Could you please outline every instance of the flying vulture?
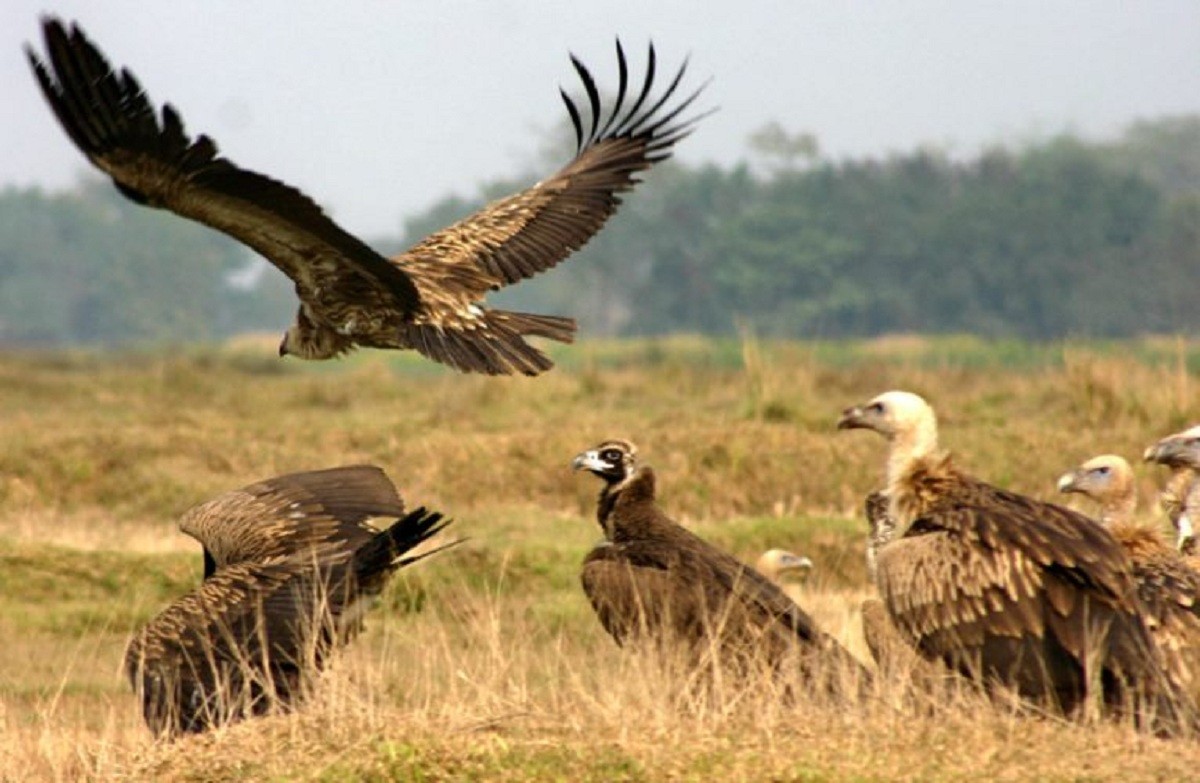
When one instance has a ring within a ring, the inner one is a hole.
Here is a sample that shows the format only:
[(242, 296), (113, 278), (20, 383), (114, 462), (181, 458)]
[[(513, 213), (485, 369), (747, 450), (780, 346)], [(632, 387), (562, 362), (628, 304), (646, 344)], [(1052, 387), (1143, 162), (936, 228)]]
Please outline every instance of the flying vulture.
[[(205, 549), (206, 577), (200, 586), (175, 601), (135, 634), (126, 651), (125, 668), (151, 731), (165, 738), (195, 732), (297, 704), (334, 651), (358, 632), (368, 600), (381, 592), (391, 572), (433, 553), (407, 554), (446, 527), (441, 514), (421, 509), (405, 514), (393, 487), (376, 467), (358, 466), (277, 477), (221, 496), (187, 513), (180, 525), (201, 540)], [(399, 517), (390, 527), (379, 531), (364, 524), (367, 517)]]
[(1200, 573), (1189, 567), (1179, 552), (1167, 544), (1157, 530), (1136, 521), (1134, 517), (1137, 501), (1133, 471), (1126, 460), (1116, 455), (1102, 455), (1091, 459), (1062, 476), (1058, 482), (1059, 492), (1083, 494), (1100, 504), (1099, 522), (1105, 525), (1124, 549), (1130, 560), (1144, 617), (1172, 676), (1200, 696)]
[(605, 483), (599, 495), (598, 521), (606, 539), (590, 551), (582, 564), (582, 586), (602, 624), (619, 645), (647, 642), (686, 651), (697, 667), (727, 666), (738, 672), (758, 661), (776, 669), (790, 656), (798, 654), (802, 674), (821, 677), (828, 683), (842, 671), (862, 672), (856, 660), (813, 622), (775, 583), (672, 521), (656, 504), (655, 472), (648, 466), (638, 464), (635, 444), (622, 440), (608, 440), (574, 457), (573, 468), (592, 472)]
[(1197, 485), (1197, 479), (1200, 475), (1200, 424), (1180, 432), (1167, 436), (1148, 448), (1143, 455), (1144, 459), (1168, 466), (1171, 470), (1171, 475), (1159, 498), (1160, 503), (1177, 532), (1177, 547), (1188, 556), (1200, 559), (1200, 549), (1197, 545), (1195, 527), (1200, 516), (1200, 506), (1194, 503), (1187, 509), (1187, 499)]
[[(1186, 696), (1166, 674), (1161, 655), (1142, 618), (1129, 558), (1109, 532), (1083, 515), (991, 486), (960, 471), (939, 447), (935, 413), (923, 398), (909, 392), (891, 391), (842, 412), (838, 429), (873, 429), (889, 441), (886, 495), (896, 534), (877, 551), (877, 582), (884, 605), (900, 632), (923, 654), (978, 682), (1008, 686), (1022, 696), (1068, 714), (1079, 714), (1102, 698), (1115, 712), (1130, 710), (1160, 731), (1176, 731), (1190, 718)], [(1088, 692), (1092, 683), (1100, 683), (1100, 693)]]
[(553, 366), (551, 360), (523, 339), (532, 335), (570, 343), (575, 329), (574, 319), (490, 309), (483, 302), (487, 293), (553, 268), (597, 233), (644, 171), (670, 155), (675, 144), (690, 133), (701, 116), (682, 117), (703, 87), (680, 98), (678, 91), (686, 61), (658, 96), (653, 95), (657, 63), (652, 45), (642, 85), (632, 91), (624, 50), (617, 44), (619, 86), (612, 107), (604, 110), (591, 73), (576, 57), (571, 60), (587, 94), (589, 117), (560, 89), (576, 133), (577, 153), (562, 169), (528, 189), (491, 203), (472, 216), (435, 233), (393, 259), (387, 259), (341, 228), (301, 191), (220, 157), (215, 142), (207, 136), (188, 137), (178, 111), (165, 103), (160, 116), (129, 69), (115, 70), (79, 27), (48, 18), (43, 21), (47, 61), (27, 47), (27, 55), (41, 89), (66, 133), (92, 164), (110, 176), (121, 193), (139, 204), (166, 209), (225, 233), (251, 247), (293, 280), (300, 304), (295, 323), (285, 333), (279, 351), (305, 359), (330, 359), (358, 347), (411, 349), (463, 372), (535, 375)]

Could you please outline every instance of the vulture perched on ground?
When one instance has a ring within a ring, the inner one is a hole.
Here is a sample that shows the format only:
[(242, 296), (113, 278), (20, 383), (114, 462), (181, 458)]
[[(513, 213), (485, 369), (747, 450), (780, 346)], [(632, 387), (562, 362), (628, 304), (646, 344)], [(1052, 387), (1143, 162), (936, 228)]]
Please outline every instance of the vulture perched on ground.
[(1143, 459), (1168, 466), (1172, 471), (1166, 485), (1160, 494), (1159, 500), (1177, 533), (1177, 548), (1200, 567), (1200, 551), (1196, 539), (1196, 525), (1200, 515), (1196, 514), (1200, 510), (1194, 502), (1188, 514), (1186, 508), (1188, 496), (1194, 492), (1200, 472), (1200, 425), (1163, 438), (1144, 452)]
[[(366, 603), (382, 590), (391, 572), (433, 553), (406, 554), (438, 533), (447, 524), (440, 514), (420, 509), (406, 514), (393, 486), (377, 467), (356, 466), (276, 477), (221, 496), (186, 513), (180, 527), (200, 540), (205, 550), (205, 579), (199, 587), (174, 602), (134, 635), (125, 654), (126, 672), (142, 703), (144, 718), (154, 734), (167, 737), (199, 731), (297, 704), (336, 648), (358, 633)], [(382, 532), (365, 524), (369, 517), (399, 518)]]
[(1172, 677), (1183, 684), (1195, 695), (1200, 696), (1200, 573), (1190, 568), (1178, 551), (1166, 543), (1158, 530), (1134, 520), (1137, 498), (1133, 471), (1126, 460), (1116, 455), (1102, 455), (1091, 459), (1060, 477), (1058, 487), (1060, 492), (1082, 494), (1097, 502), (1100, 509), (1099, 520), (1116, 538), (1130, 559), (1144, 616)]
[(577, 154), (562, 169), (525, 190), (489, 204), (475, 214), (428, 237), (393, 259), (387, 259), (341, 228), (301, 191), (218, 156), (217, 146), (206, 134), (190, 139), (176, 110), (167, 103), (159, 115), (131, 71), (116, 71), (79, 28), (48, 17), (43, 23), (47, 62), (27, 47), (28, 58), (44, 95), (68, 136), (95, 166), (110, 176), (121, 193), (140, 204), (166, 209), (223, 232), (251, 247), (293, 280), (300, 303), (295, 323), (285, 333), (279, 352), (307, 359), (329, 359), (359, 347), (410, 349), (464, 372), (537, 375), (553, 363), (523, 338), (532, 335), (570, 343), (576, 326), (571, 318), (488, 309), (483, 302), (486, 294), (554, 267), (596, 235), (644, 170), (670, 156), (674, 145), (689, 133), (701, 116), (682, 117), (701, 90), (678, 96), (686, 62), (657, 96), (653, 95), (656, 61), (652, 45), (641, 86), (632, 91), (624, 51), (617, 45), (619, 84), (612, 108), (603, 108), (592, 75), (578, 59), (571, 60), (587, 95), (588, 115), (562, 92), (576, 134)]
[(778, 584), (793, 582), (801, 583), (807, 580), (814, 566), (811, 559), (783, 549), (773, 548), (763, 553), (756, 562), (755, 567), (757, 571)]
[[(1100, 697), (1114, 712), (1130, 712), (1159, 731), (1179, 731), (1192, 720), (1186, 695), (1167, 675), (1160, 654), (1142, 618), (1129, 559), (1110, 533), (1083, 515), (988, 485), (961, 472), (938, 446), (936, 416), (924, 399), (910, 392), (892, 391), (843, 412), (838, 429), (864, 428), (876, 431), (889, 441), (886, 494), (895, 536), (878, 549), (876, 579), (885, 608), (899, 630), (921, 654), (981, 683), (1008, 686), (1024, 697), (1069, 715), (1081, 713)], [(1098, 683), (1100, 694), (1088, 689)]]
[[(899, 631), (881, 600), (877, 598), (867, 598), (860, 605), (864, 641), (876, 663), (884, 671), (908, 674), (911, 682), (926, 688), (947, 680), (948, 671), (938, 663), (931, 662), (917, 655), (909, 642)], [(868, 495), (864, 504), (864, 512), (869, 526), (866, 553), (868, 572), (873, 584), (878, 585), (878, 556), (881, 549), (891, 542), (895, 534), (895, 523), (890, 514), (888, 497), (885, 491), (875, 491)]]
[(858, 661), (815, 625), (814, 621), (772, 581), (688, 531), (668, 517), (656, 504), (655, 476), (650, 466), (638, 465), (636, 447), (628, 441), (610, 439), (574, 457), (573, 469), (590, 471), (605, 483), (599, 495), (598, 521), (606, 539), (584, 558), (581, 584), (602, 624), (619, 645), (645, 643), (684, 650), (697, 669), (718, 666), (742, 673), (758, 664), (776, 670), (794, 656), (803, 674), (833, 685), (844, 673), (864, 674)]

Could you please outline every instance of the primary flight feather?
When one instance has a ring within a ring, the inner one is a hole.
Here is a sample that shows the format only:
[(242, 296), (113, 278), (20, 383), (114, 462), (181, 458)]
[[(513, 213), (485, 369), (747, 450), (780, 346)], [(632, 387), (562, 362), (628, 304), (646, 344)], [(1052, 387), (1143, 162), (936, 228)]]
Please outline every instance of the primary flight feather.
[(159, 116), (135, 77), (126, 69), (116, 71), (80, 29), (49, 17), (42, 22), (48, 60), (27, 48), (28, 58), (44, 95), (70, 139), (126, 196), (140, 204), (169, 210), (223, 232), (251, 247), (293, 280), (300, 303), (295, 323), (285, 333), (279, 352), (307, 359), (330, 359), (360, 346), (412, 350), (464, 372), (535, 375), (550, 368), (553, 362), (524, 339), (530, 335), (571, 342), (576, 324), (571, 318), (489, 309), (483, 302), (487, 293), (550, 269), (586, 243), (601, 228), (642, 172), (671, 154), (674, 144), (689, 134), (702, 115), (680, 118), (702, 89), (677, 98), (686, 61), (660, 95), (652, 96), (657, 61), (651, 44), (645, 77), (636, 96), (630, 94), (626, 57), (618, 41), (619, 89), (606, 119), (594, 78), (577, 58), (570, 58), (587, 94), (590, 127), (574, 101), (560, 90), (577, 137), (577, 155), (558, 172), (525, 190), (493, 202), (467, 218), (433, 234), (394, 258), (387, 259), (341, 228), (301, 191), (223, 159), (209, 136), (188, 137), (177, 110), (165, 103)]

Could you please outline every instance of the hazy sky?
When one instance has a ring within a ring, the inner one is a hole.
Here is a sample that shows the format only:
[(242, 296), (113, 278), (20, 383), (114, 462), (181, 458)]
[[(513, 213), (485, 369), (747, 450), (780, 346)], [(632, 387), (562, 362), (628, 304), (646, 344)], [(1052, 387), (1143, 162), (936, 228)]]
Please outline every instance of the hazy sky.
[(541, 134), (565, 118), (556, 88), (577, 84), (566, 53), (578, 53), (603, 85), (615, 85), (614, 35), (620, 35), (640, 70), (646, 41), (653, 37), (663, 63), (673, 65), (690, 52), (692, 83), (714, 77), (703, 102), (721, 108), (679, 147), (682, 160), (732, 162), (745, 156), (747, 135), (774, 118), (792, 131), (812, 131), (830, 156), (881, 154), (931, 142), (968, 154), (981, 145), (1070, 129), (1093, 137), (1110, 136), (1134, 118), (1200, 112), (1200, 2), (1008, 0), (1004, 2), (800, 2), (796, 0), (537, 2), (533, 0), (364, 2), (190, 0), (182, 2), (3, 0), (0, 4), (0, 184), (69, 186), (88, 165), (60, 131), (36, 90), (20, 46), (29, 40), (41, 48), (37, 17), (47, 11), (79, 22), (115, 65), (131, 67), (156, 103), (174, 102), (192, 133), (207, 132), (237, 164), (270, 174), (304, 190), (352, 231), (373, 235), (395, 232), (402, 217), (449, 193), (470, 194), (481, 180), (513, 174), (536, 153)]

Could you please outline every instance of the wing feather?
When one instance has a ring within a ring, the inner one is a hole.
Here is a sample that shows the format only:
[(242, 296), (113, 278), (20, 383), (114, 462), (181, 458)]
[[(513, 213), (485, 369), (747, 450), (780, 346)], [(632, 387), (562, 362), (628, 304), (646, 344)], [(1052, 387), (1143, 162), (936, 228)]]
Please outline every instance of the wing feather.
[(166, 209), (227, 234), (254, 249), (300, 285), (312, 290), (324, 286), (337, 286), (344, 277), (362, 277), (372, 282), (401, 312), (413, 311), (419, 304), (419, 293), (406, 273), (340, 227), (301, 191), (258, 173), (242, 169), (218, 155), (217, 145), (203, 134), (192, 143), (175, 108), (164, 105), (161, 123), (137, 79), (126, 69), (118, 74), (76, 25), (68, 31), (56, 18), (42, 21), (49, 65), (27, 47), (27, 55), (43, 94), (66, 133), (94, 165), (110, 176), (122, 193), (141, 204)]
[(218, 569), (244, 561), (263, 562), (311, 550), (352, 551), (370, 540), (378, 531), (366, 522), (373, 517), (401, 517), (404, 513), (404, 507), (395, 487), (380, 468), (366, 464), (289, 474), (271, 478), (219, 496), (189, 510), (180, 520), (179, 529), (201, 542)]
[[(491, 203), (473, 215), (429, 236), (397, 258), (396, 262), (411, 274), (420, 289), (456, 287), (461, 303), (479, 300), (487, 291), (531, 277), (557, 265), (596, 234), (621, 203), (621, 196), (638, 182), (637, 175), (671, 154), (672, 146), (688, 134), (698, 117), (680, 122), (677, 117), (699, 95), (699, 89), (677, 105), (667, 107), (687, 68), (684, 63), (666, 91), (645, 111), (640, 111), (653, 91), (656, 56), (651, 44), (645, 80), (636, 101), (624, 110), (629, 71), (618, 40), (619, 91), (609, 117), (601, 126), (603, 107), (595, 81), (586, 66), (573, 55), (571, 59), (586, 94), (591, 116), (587, 133), (581, 112), (564, 90), (562, 96), (577, 137), (578, 155), (557, 173), (523, 191)], [(455, 316), (456, 309), (442, 310), (430, 302), (422, 313), (434, 323)], [(447, 267), (475, 271), (448, 280)]]

